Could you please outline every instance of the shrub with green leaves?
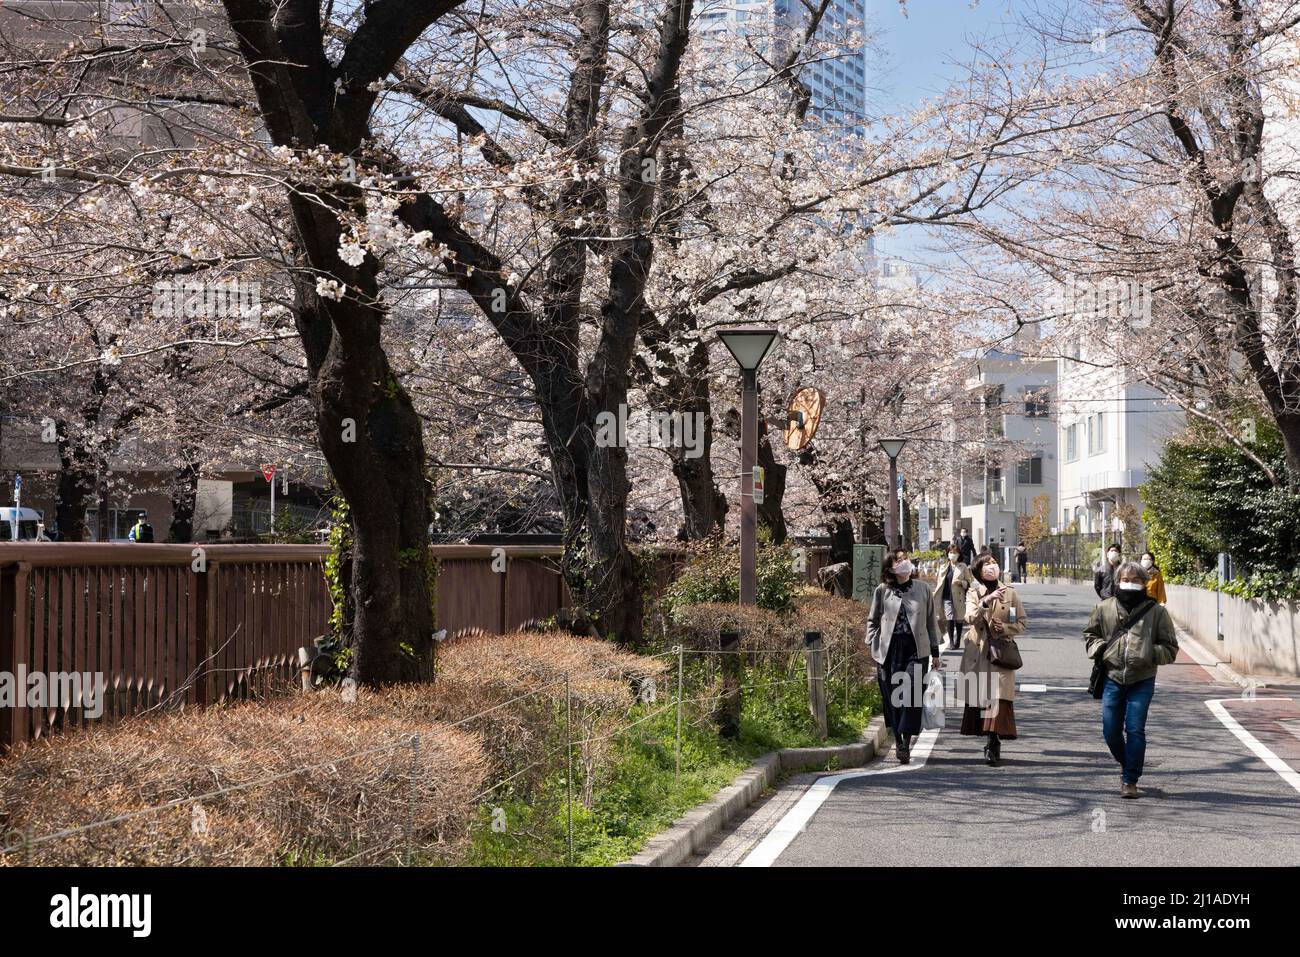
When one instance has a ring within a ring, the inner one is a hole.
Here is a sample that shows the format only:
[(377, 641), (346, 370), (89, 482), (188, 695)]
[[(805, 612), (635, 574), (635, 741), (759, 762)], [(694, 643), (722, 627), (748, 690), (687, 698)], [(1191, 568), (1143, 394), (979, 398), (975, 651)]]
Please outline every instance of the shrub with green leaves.
[[(689, 605), (735, 603), (739, 601), (739, 549), (715, 539), (696, 548), (693, 556), (676, 579), (667, 589), (665, 601), (670, 610)], [(804, 577), (797, 569), (792, 549), (760, 540), (756, 558), (756, 602), (758, 607), (784, 613), (794, 607), (796, 591), (804, 582)]]
[(1284, 450), (1278, 430), (1260, 414), (1255, 439), (1247, 448), (1273, 470), (1281, 484), (1275, 487), (1264, 470), (1236, 446), (1225, 442), (1205, 425), (1193, 425), (1186, 438), (1169, 443), (1142, 490), (1149, 547), (1169, 579), (1187, 581), (1215, 568), (1217, 552), (1230, 552), (1241, 577), (1240, 590), (1256, 587), (1275, 594), (1289, 589), (1300, 563), (1300, 487), (1289, 483)]
[[(1152, 539), (1173, 573), (1212, 568), (1219, 550), (1232, 553), (1238, 567), (1247, 570), (1292, 570), (1300, 561), (1300, 492), (1286, 486), (1274, 487), (1262, 469), (1235, 447), (1201, 434), (1188, 441), (1170, 443), (1143, 490), (1147, 523)], [(1252, 448), (1285, 482), (1286, 470), (1282, 446), (1275, 430), (1262, 427)]]

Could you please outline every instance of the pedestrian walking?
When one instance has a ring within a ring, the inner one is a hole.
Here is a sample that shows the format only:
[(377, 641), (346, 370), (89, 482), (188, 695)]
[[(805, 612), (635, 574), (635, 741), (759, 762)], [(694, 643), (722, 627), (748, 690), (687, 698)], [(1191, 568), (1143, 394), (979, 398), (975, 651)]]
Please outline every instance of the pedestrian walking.
[(909, 763), (912, 738), (921, 733), (924, 679), (928, 661), (938, 668), (940, 635), (931, 590), (914, 576), (915, 570), (910, 560), (889, 552), (884, 559), (880, 583), (874, 591), (868, 616), (867, 639), (877, 668), (886, 725), (894, 733), (898, 760), (903, 764)]
[(973, 541), (970, 537), (967, 529), (963, 527), (960, 529), (958, 537), (955, 543), (958, 549), (961, 562), (969, 567), (973, 563), (975, 556), (975, 550)]
[(1018, 735), (1013, 704), (1015, 695), (1015, 669), (995, 665), (991, 659), (993, 640), (1015, 637), (1025, 631), (1027, 622), (1022, 603), (1014, 588), (1000, 582), (1000, 570), (997, 560), (990, 554), (977, 559), (972, 570), (973, 581), (966, 593), (966, 622), (973, 629), (963, 653), (960, 669), (963, 676), (964, 706), (960, 731), (962, 735), (987, 737), (984, 753), (989, 766), (1000, 766), (1001, 740), (1014, 740)]
[(1105, 555), (1094, 568), (1094, 588), (1099, 598), (1104, 599), (1113, 597), (1115, 580), (1114, 578), (1115, 570), (1121, 562), (1121, 547), (1117, 542), (1109, 546)]
[(1121, 766), (1121, 798), (1140, 797), (1137, 785), (1143, 770), (1146, 742), (1146, 723), (1155, 687), (1157, 667), (1173, 663), (1177, 656), (1178, 644), (1173, 622), (1166, 608), (1147, 595), (1148, 574), (1139, 562), (1127, 561), (1116, 570), (1116, 595), (1098, 603), (1084, 632), (1088, 656), (1100, 664), (1105, 676), (1102, 691), (1102, 734), (1111, 754)]
[(1022, 541), (1017, 544), (1015, 551), (1015, 559), (1017, 567), (1016, 581), (1023, 583), (1027, 580), (1027, 570), (1029, 555), (1029, 550), (1027, 545)]
[(969, 566), (961, 561), (960, 547), (955, 544), (949, 547), (947, 554), (947, 566), (936, 584), (933, 594), (941, 634), (946, 632), (950, 649), (960, 649), (965, 619), (966, 593), (972, 579)]
[(1147, 572), (1148, 578), (1146, 587), (1148, 596), (1163, 605), (1167, 604), (1167, 594), (1162, 573), (1155, 561), (1154, 555), (1149, 551), (1143, 553), (1140, 560), (1141, 567)]

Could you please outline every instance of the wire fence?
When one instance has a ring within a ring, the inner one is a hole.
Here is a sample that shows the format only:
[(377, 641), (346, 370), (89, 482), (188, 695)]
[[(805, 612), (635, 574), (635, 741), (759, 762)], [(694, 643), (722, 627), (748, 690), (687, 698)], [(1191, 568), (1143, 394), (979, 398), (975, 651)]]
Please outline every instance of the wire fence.
[[(664, 760), (677, 787), (689, 769), (683, 743), (702, 732), (713, 734), (725, 709), (755, 713), (776, 707), (790, 723), (817, 735), (813, 703), (820, 690), (835, 722), (845, 720), (868, 687), (860, 650), (846, 630), (842, 640), (800, 648), (672, 648), (646, 658), (659, 670), (632, 678), (621, 705), (611, 709), (589, 690), (593, 679), (623, 682), (630, 678), (621, 665), (573, 669), (472, 714), (438, 722), (439, 729), (482, 732), (486, 741), (494, 738), (492, 725), (538, 705), (553, 717), (547, 738), (523, 759), (499, 761), (465, 801), (471, 822), (458, 845), (429, 823), (427, 802), (448, 799), (440, 790), (446, 769), (437, 734), (411, 732), (243, 781), (223, 783), (140, 808), (37, 834), (28, 826), (9, 830), (0, 844), (0, 866), (101, 864), (107, 857), (158, 863), (212, 863), (201, 849), (219, 830), (224, 839), (240, 841), (235, 802), (242, 796), (274, 804), (278, 817), (309, 819), (319, 810), (311, 802), (318, 789), (300, 787), (306, 782), (346, 779), (343, 768), (365, 762), (373, 796), (358, 788), (351, 815), (337, 821), (330, 838), (281, 848), (278, 863), (337, 866), (438, 864), (498, 857), (570, 864), (580, 863), (574, 816), (586, 817), (609, 787), (607, 747), (637, 747)], [(519, 810), (537, 803), (545, 805), (545, 812)], [(347, 689), (307, 693), (347, 695)], [(825, 667), (810, 667), (819, 654)], [(663, 695), (661, 680), (672, 690)]]

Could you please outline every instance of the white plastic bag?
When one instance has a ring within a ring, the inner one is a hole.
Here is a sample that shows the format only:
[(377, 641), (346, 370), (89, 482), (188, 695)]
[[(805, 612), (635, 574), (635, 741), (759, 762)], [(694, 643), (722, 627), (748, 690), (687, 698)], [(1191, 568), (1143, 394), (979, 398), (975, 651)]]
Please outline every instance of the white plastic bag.
[(927, 672), (923, 697), (922, 722), (922, 730), (942, 729), (945, 724), (945, 710), (944, 706), (945, 696), (944, 682), (941, 674), (938, 669), (931, 669)]

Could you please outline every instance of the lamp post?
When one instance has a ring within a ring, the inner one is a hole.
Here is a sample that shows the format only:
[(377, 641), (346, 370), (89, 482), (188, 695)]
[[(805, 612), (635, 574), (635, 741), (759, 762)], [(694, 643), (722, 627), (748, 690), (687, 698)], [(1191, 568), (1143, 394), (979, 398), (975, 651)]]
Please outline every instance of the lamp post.
[(757, 508), (753, 495), (753, 483), (757, 454), (758, 430), (757, 370), (777, 341), (779, 334), (776, 329), (739, 329), (720, 332), (719, 336), (742, 370), (741, 447), (740, 584), (740, 605), (756, 604), (756, 546)]
[(889, 489), (886, 531), (887, 547), (895, 549), (902, 547), (899, 523), (899, 504), (897, 492), (898, 475), (897, 470), (897, 458), (907, 441), (903, 438), (880, 438), (879, 444), (889, 458)]

